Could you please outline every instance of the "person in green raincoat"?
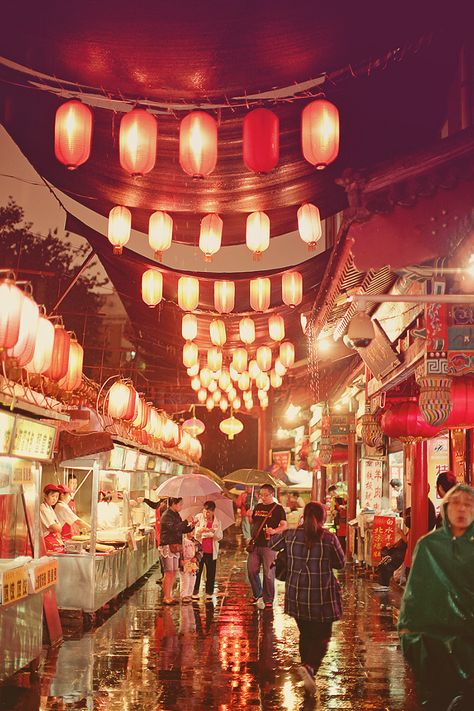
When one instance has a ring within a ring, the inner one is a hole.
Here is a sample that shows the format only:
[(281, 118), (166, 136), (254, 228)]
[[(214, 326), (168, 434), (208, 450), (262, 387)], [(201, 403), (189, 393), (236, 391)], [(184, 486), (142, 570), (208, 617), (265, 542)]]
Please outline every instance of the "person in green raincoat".
[(414, 671), (421, 703), (430, 711), (461, 711), (474, 709), (474, 488), (461, 484), (451, 489), (442, 501), (443, 527), (419, 539), (414, 552), (413, 562), (402, 602), (398, 626), (403, 654)]

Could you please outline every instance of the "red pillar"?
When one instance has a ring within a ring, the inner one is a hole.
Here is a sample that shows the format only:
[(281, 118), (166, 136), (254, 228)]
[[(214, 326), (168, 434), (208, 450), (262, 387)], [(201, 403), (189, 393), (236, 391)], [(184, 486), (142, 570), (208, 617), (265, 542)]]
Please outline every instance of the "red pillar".
[(427, 463), (427, 441), (423, 440), (410, 445), (412, 461), (411, 474), (411, 514), (410, 545), (412, 555), (418, 539), (428, 532), (428, 486)]
[(317, 471), (313, 470), (312, 480), (311, 497), (311, 501), (318, 501), (318, 484)]
[[(347, 489), (348, 493), (347, 510), (347, 521), (353, 520), (356, 516), (357, 479), (357, 457), (356, 446), (355, 423), (351, 423), (348, 441), (348, 456), (347, 479)], [(348, 555), (351, 559), (353, 551), (348, 549)]]
[(326, 499), (327, 475), (327, 469), (325, 465), (321, 465), (321, 474), (319, 482), (319, 487), (318, 498), (320, 502), (324, 504)]
[(268, 408), (264, 410), (260, 410), (258, 417), (258, 469), (265, 470), (269, 463), (270, 435), (270, 427), (271, 419), (269, 414), (269, 410)]

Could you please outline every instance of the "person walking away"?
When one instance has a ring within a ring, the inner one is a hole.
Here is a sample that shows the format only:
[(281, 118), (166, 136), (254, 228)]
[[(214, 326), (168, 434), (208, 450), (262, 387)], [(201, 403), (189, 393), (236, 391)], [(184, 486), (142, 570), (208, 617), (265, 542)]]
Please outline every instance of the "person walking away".
[(192, 594), (194, 587), (196, 578), (196, 574), (199, 568), (198, 557), (198, 550), (199, 544), (194, 538), (194, 534), (192, 531), (183, 535), (182, 544), (182, 553), (180, 561), (180, 583), (181, 601), (184, 603), (190, 603)]
[[(253, 550), (249, 552), (247, 563), (247, 569), (249, 580), (253, 593), (253, 602), (260, 609), (273, 607), (275, 588), (275, 576), (274, 561), (277, 553), (269, 546), (269, 536), (283, 532), (287, 528), (286, 514), (281, 504), (274, 502), (275, 488), (267, 483), (260, 487), (259, 494), (261, 502), (256, 505), (252, 513), (252, 534)], [(263, 568), (263, 588), (260, 576), (260, 568)]]
[(345, 554), (346, 551), (347, 521), (347, 502), (344, 496), (339, 495), (335, 497), (335, 504), (334, 502), (335, 512), (334, 522), (336, 529), (336, 534)]
[(414, 551), (412, 566), (402, 601), (398, 626), (403, 654), (415, 673), (419, 695), (424, 706), (431, 711), (465, 711), (474, 709), (474, 488), (461, 483), (449, 490), (442, 502), (443, 527), (428, 534), (419, 540)]
[(202, 573), (205, 565), (206, 571), (206, 583), (205, 587), (207, 599), (211, 599), (214, 593), (217, 561), (219, 550), (219, 543), (223, 536), (222, 524), (215, 515), (216, 505), (214, 501), (210, 500), (204, 503), (202, 512), (196, 516), (196, 530), (195, 534), (202, 547), (202, 556), (196, 577), (192, 598), (198, 600)]
[(290, 529), (270, 539), (270, 543), (274, 551), (286, 550), (287, 564), (284, 611), (295, 619), (300, 633), (299, 648), (301, 663), (297, 670), (307, 692), (313, 694), (316, 690), (315, 677), (325, 655), (331, 638), (333, 622), (339, 620), (343, 614), (339, 584), (333, 573), (333, 569), (342, 569), (345, 564), (345, 557), (337, 536), (323, 528), (326, 517), (326, 508), (321, 502), (309, 502), (304, 508), (302, 524), (295, 529)]
[(179, 513), (183, 505), (182, 497), (175, 498), (169, 498), (168, 507), (161, 517), (160, 526), (160, 555), (164, 572), (163, 581), (163, 604), (168, 605), (176, 604), (172, 594), (173, 585), (175, 581), (182, 549), (182, 535), (195, 529), (190, 516), (188, 520), (183, 521)]

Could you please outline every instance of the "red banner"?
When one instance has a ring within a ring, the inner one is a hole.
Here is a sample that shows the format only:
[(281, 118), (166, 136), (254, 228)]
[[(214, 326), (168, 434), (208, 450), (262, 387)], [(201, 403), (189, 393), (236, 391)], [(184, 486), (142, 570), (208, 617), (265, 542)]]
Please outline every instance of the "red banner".
[(280, 469), (282, 469), (286, 473), (289, 469), (291, 457), (291, 451), (273, 451), (273, 464)]
[(372, 531), (371, 546), (371, 554), (372, 564), (379, 564), (382, 558), (381, 551), (384, 546), (390, 547), (395, 543), (395, 534), (396, 518), (393, 516), (374, 516)]

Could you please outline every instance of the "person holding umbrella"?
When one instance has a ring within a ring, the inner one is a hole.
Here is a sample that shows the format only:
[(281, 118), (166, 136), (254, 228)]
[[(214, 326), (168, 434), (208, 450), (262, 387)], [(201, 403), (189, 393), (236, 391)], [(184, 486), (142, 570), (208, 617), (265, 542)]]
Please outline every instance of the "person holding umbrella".
[(204, 566), (206, 567), (206, 598), (211, 599), (214, 593), (217, 560), (219, 549), (219, 542), (223, 537), (222, 524), (215, 514), (216, 504), (213, 500), (208, 500), (204, 504), (202, 513), (197, 514), (195, 534), (197, 540), (201, 543), (203, 555), (199, 565), (199, 569), (197, 573), (192, 598), (198, 600), (201, 578)]
[(164, 572), (163, 581), (163, 605), (172, 605), (176, 602), (172, 595), (172, 590), (178, 570), (180, 556), (182, 549), (182, 535), (194, 530), (193, 516), (190, 516), (188, 520), (183, 521), (179, 513), (182, 508), (183, 502), (181, 497), (170, 497), (168, 503), (168, 509), (163, 513), (160, 523), (160, 551), (162, 566)]

